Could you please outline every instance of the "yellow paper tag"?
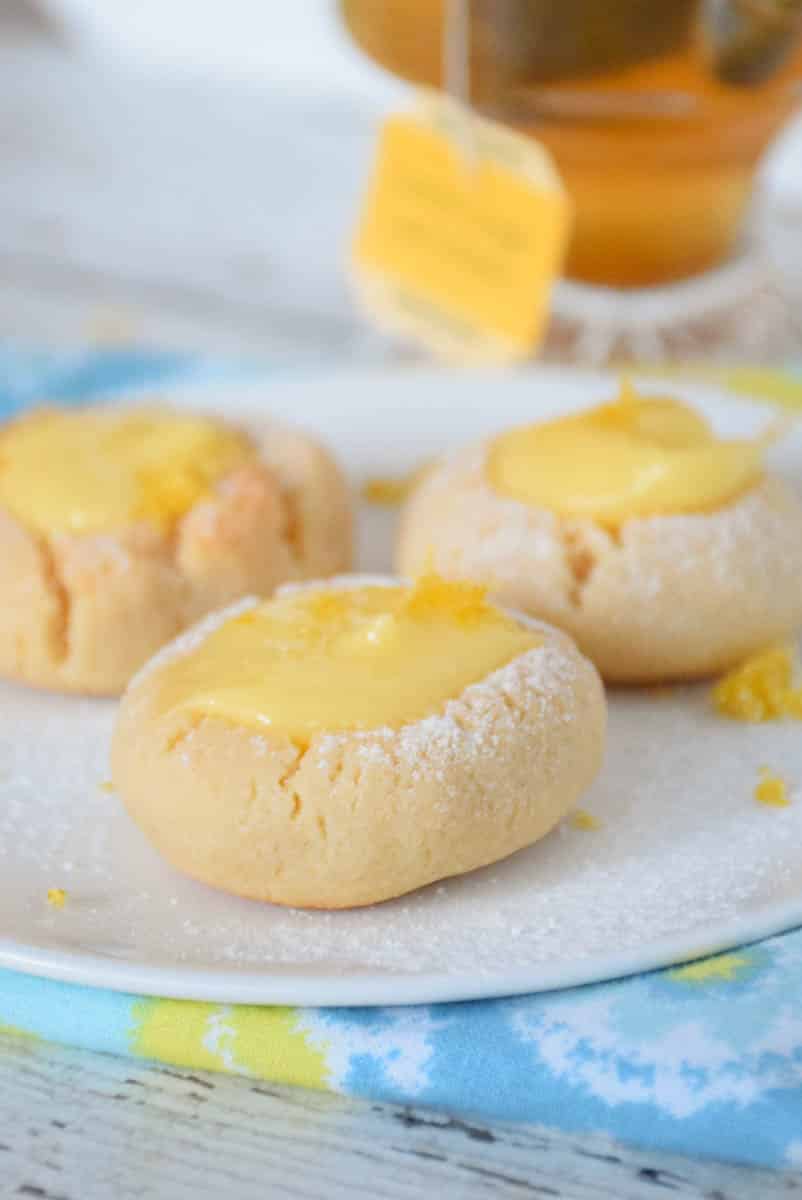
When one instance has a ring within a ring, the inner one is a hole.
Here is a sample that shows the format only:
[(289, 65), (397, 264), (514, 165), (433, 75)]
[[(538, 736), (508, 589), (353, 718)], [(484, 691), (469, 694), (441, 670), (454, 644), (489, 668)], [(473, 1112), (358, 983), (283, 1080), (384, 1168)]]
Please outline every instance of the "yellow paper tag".
[(392, 331), (416, 338), (437, 354), (464, 362), (501, 362), (525, 358), (537, 344), (545, 331), (551, 286), (560, 269), (570, 227), (570, 205), (551, 158), (537, 142), (477, 116), (440, 94), (423, 92), (413, 113), (391, 117), (383, 127), (373, 176), (357, 230), (354, 248), (354, 271), (357, 288), (372, 317)]

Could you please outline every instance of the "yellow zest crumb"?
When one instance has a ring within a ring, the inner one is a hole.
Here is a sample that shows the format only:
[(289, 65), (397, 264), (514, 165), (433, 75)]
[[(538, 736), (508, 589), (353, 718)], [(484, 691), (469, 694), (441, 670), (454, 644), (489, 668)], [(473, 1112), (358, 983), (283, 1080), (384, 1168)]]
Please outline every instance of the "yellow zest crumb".
[(470, 625), (486, 616), (490, 610), (487, 600), (487, 588), (483, 585), (462, 581), (447, 580), (432, 571), (419, 576), (404, 602), (403, 610), (406, 615), (414, 619), (425, 619), (445, 615), (457, 624)]
[(114, 786), (113, 781), (109, 780), (105, 780), (100, 782), (99, 786), (99, 790), (105, 793), (113, 793), (115, 790)]
[(65, 890), (60, 888), (49, 888), (47, 894), (47, 903), (52, 907), (58, 909), (63, 909), (67, 899), (67, 894)]
[(427, 460), (412, 471), (397, 477), (383, 476), (369, 477), (362, 486), (361, 493), (363, 499), (370, 504), (383, 507), (399, 507), (418, 485), (431, 468), (433, 461)]
[(714, 706), (720, 714), (743, 722), (757, 723), (787, 717), (802, 719), (802, 687), (793, 686), (794, 663), (792, 648), (780, 645), (771, 647), (749, 659), (740, 666), (723, 677), (714, 687), (712, 697)]
[(569, 815), (569, 823), (573, 829), (589, 832), (596, 831), (602, 828), (602, 823), (593, 815), (585, 810), (578, 809)]
[(773, 774), (767, 767), (762, 767), (759, 773), (760, 777), (754, 792), (755, 801), (765, 806), (779, 808), (789, 807), (791, 802), (788, 793), (788, 789), (784, 780)]
[(339, 591), (331, 588), (312, 595), (307, 601), (306, 608), (312, 618), (316, 621), (324, 623), (328, 621), (336, 621), (345, 615), (349, 608), (349, 597), (347, 591)]

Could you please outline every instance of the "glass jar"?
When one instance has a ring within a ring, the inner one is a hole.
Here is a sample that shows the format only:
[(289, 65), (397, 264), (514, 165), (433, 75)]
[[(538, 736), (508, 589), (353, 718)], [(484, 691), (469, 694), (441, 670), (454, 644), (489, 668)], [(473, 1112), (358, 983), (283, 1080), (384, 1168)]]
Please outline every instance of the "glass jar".
[[(721, 263), (730, 253), (743, 226), (761, 157), (798, 103), (802, 89), (802, 0), (469, 0), (471, 100), (480, 111), (538, 137), (554, 155), (575, 204), (575, 230), (565, 270), (575, 279), (618, 287), (638, 287), (684, 279)], [(441, 86), (445, 0), (340, 0), (345, 20), (356, 42), (377, 61), (410, 81)]]

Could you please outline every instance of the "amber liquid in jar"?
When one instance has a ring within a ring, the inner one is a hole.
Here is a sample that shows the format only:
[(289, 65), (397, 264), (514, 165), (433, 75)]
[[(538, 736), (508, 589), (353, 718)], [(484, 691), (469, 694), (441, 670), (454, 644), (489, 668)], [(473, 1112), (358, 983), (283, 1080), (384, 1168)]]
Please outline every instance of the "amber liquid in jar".
[[(575, 278), (612, 286), (646, 286), (686, 278), (717, 265), (730, 254), (743, 227), (760, 158), (798, 103), (802, 89), (802, 1), (790, 0), (470, 0), (472, 100), (480, 110), (536, 136), (551, 149), (575, 205), (575, 230), (565, 270)], [(444, 0), (341, 0), (351, 34), (369, 55), (404, 79), (439, 86), (442, 80)]]

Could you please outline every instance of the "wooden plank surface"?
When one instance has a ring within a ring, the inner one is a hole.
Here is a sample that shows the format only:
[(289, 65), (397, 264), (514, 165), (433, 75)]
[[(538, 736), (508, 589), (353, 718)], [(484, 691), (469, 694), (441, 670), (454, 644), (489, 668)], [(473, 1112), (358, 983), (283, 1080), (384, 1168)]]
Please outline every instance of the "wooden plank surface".
[(416, 1200), (437, 1195), (462, 1200), (492, 1197), (547, 1197), (556, 1200), (654, 1200), (669, 1195), (676, 1200), (771, 1200), (802, 1195), (802, 1176), (688, 1161), (667, 1155), (626, 1150), (599, 1136), (571, 1137), (532, 1127), (495, 1125), (433, 1113), (358, 1102), (207, 1073), (186, 1072), (2, 1037), (0, 1041), (0, 1195), (45, 1200), (255, 1200), (271, 1196), (311, 1200)]

